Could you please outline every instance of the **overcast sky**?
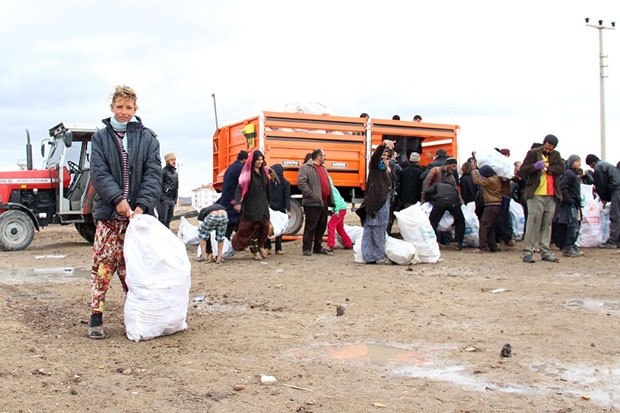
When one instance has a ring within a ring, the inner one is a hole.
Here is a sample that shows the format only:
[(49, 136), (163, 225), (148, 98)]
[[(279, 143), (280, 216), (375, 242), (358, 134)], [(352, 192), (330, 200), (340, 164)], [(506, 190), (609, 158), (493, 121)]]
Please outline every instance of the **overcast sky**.
[[(25, 159), (25, 128), (29, 129), (36, 149), (50, 127), (62, 121), (94, 124), (111, 115), (108, 101), (116, 84), (127, 84), (137, 89), (140, 118), (159, 135), (162, 155), (173, 150), (180, 164), (181, 196), (189, 196), (191, 189), (211, 182), (211, 138), (216, 127), (212, 95), (216, 94), (219, 125), (223, 125), (257, 115), (264, 110), (282, 110), (287, 103), (322, 103), (336, 116), (357, 116), (364, 111), (374, 117), (391, 118), (395, 113), (408, 120), (419, 113), (426, 121), (461, 125), (459, 153), (462, 162), (472, 151), (504, 146), (512, 150), (512, 160), (521, 160), (532, 143), (553, 132), (559, 139), (558, 149), (565, 158), (574, 153), (584, 157), (591, 152), (600, 155), (600, 125), (599, 30), (585, 26), (584, 17), (609, 25), (620, 18), (620, 0), (527, 0), (515, 2), (473, 0), (421, 1), (316, 0), (312, 1), (183, 1), (3, 0), (0, 18), (0, 106), (0, 143), (3, 147), (0, 170), (14, 170), (19, 159)], [(606, 29), (603, 33), (607, 67), (605, 73), (607, 160), (615, 164), (620, 158), (620, 32)], [(35, 168), (42, 165), (35, 149)]]

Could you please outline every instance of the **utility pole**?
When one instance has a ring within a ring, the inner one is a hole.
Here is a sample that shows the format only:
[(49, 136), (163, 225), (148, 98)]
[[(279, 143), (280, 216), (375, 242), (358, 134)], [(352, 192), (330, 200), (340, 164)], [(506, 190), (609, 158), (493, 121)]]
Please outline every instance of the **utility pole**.
[(212, 93), (213, 102), (214, 106), (215, 118), (216, 130), (219, 130), (219, 128), (217, 112), (216, 102), (215, 93)]
[(615, 30), (615, 22), (611, 22), (611, 26), (603, 26), (603, 20), (598, 20), (598, 24), (589, 24), (589, 18), (585, 18), (586, 26), (598, 29), (599, 33), (599, 47), (600, 81), (600, 106), (601, 150), (601, 159), (606, 160), (606, 137), (605, 114), (605, 106), (604, 83), (605, 76), (604, 71), (605, 66), (604, 60), (607, 56), (603, 53), (603, 30)]

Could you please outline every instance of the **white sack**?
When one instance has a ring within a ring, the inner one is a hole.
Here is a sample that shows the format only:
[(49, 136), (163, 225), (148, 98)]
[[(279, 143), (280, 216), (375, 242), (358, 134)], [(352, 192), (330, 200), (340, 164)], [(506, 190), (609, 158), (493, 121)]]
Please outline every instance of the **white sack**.
[(129, 289), (124, 308), (124, 319), (127, 337), (132, 341), (148, 340), (159, 336), (172, 334), (187, 328), (186, 320), (191, 282), (191, 266), (184, 244), (167, 228), (151, 215), (141, 214), (131, 219), (126, 234), (124, 244), (124, 252), (126, 264), (126, 282)]
[[(232, 246), (232, 242), (225, 237), (224, 241), (222, 257), (227, 258), (234, 256), (235, 252)], [(215, 236), (215, 231), (211, 231), (210, 236), (210, 241), (213, 253), (213, 257), (217, 259), (218, 253), (218, 245)], [(201, 249), (200, 244), (197, 249), (197, 257), (201, 256)]]
[(509, 211), (511, 219), (513, 239), (520, 240), (524, 237), (524, 231), (525, 219), (523, 207), (520, 203), (510, 199), (509, 207)]
[(603, 208), (602, 203), (598, 197), (594, 198), (592, 191), (592, 185), (581, 184), (582, 210), (582, 220), (578, 237), (576, 243), (578, 247), (595, 248), (605, 242), (603, 233), (602, 212)]
[(435, 232), (432, 227), (427, 216), (423, 211), (419, 203), (417, 203), (403, 210), (394, 212), (397, 219), (401, 234), (405, 240), (413, 244), (418, 254), (420, 261), (424, 263), (436, 263), (440, 257), (440, 250), (436, 238)]
[(363, 259), (362, 248), (362, 237), (359, 238), (359, 239), (355, 241), (353, 246), (354, 256), (354, 261), (358, 263), (366, 263)]
[[(344, 229), (353, 244), (354, 244), (358, 241), (356, 240), (361, 240), (363, 233), (363, 227), (361, 226), (355, 226), (344, 224)], [(339, 246), (343, 246), (341, 238), (340, 240), (340, 236), (336, 233), (336, 240)]]
[(479, 220), (475, 212), (476, 207), (475, 202), (471, 202), (466, 205), (460, 205), (465, 219), (465, 230), (463, 242), (465, 246), (477, 248), (479, 245)]
[[(437, 231), (442, 232), (450, 232), (454, 224), (454, 218), (450, 212), (445, 211), (443, 215), (438, 224)], [(432, 203), (428, 202), (424, 202), (420, 207), (427, 217), (430, 217), (433, 207)]]
[(198, 245), (199, 243), (198, 231), (198, 227), (192, 224), (183, 216), (181, 216), (181, 220), (177, 234), (178, 238), (186, 245)]
[(479, 168), (483, 166), (487, 165), (493, 168), (493, 169), (499, 177), (508, 179), (512, 179), (514, 175), (514, 165), (511, 163), (509, 158), (503, 155), (499, 152), (495, 150), (476, 152), (476, 158), (477, 164)]
[(416, 264), (421, 262), (414, 245), (412, 243), (389, 236), (386, 238), (386, 246), (385, 253), (387, 258), (398, 265), (405, 265)]
[(282, 212), (270, 209), (270, 221), (274, 231), (273, 235), (268, 238), (272, 239), (272, 240), (284, 233), (289, 224), (289, 219), (287, 214)]

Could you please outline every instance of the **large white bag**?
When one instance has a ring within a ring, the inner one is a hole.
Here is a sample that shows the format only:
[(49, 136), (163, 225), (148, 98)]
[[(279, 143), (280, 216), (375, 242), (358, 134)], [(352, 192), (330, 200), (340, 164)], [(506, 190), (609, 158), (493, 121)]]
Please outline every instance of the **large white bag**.
[(192, 224), (183, 216), (181, 216), (181, 220), (178, 231), (177, 235), (180, 240), (186, 245), (198, 245), (199, 243), (198, 231), (198, 227)]
[(513, 235), (513, 239), (517, 240), (521, 240), (524, 235), (524, 231), (525, 219), (523, 207), (520, 203), (510, 199), (509, 207), (509, 211), (511, 219), (512, 229)]
[[(231, 241), (227, 238), (225, 238), (223, 247), (222, 258), (230, 258), (236, 254), (232, 246)], [(211, 231), (210, 236), (210, 241), (212, 249), (213, 258), (217, 258), (218, 254), (218, 245), (215, 236), (215, 231)], [(199, 245), (197, 249), (197, 257), (201, 256), (201, 246)]]
[(362, 237), (359, 238), (359, 239), (355, 241), (353, 246), (354, 256), (354, 261), (358, 263), (366, 263), (363, 259), (362, 248)]
[[(454, 223), (454, 218), (450, 212), (445, 211), (443, 215), (438, 224), (437, 230), (440, 232), (449, 232), (452, 230)], [(428, 202), (424, 202), (420, 207), (427, 217), (431, 218), (430, 217), (433, 207), (432, 203)]]
[(385, 251), (386, 257), (391, 261), (399, 265), (405, 265), (416, 264), (421, 262), (414, 245), (412, 243), (389, 236), (387, 235)]
[(600, 199), (593, 196), (592, 185), (581, 184), (582, 212), (582, 220), (578, 237), (576, 243), (578, 247), (595, 248), (604, 242), (603, 234), (602, 211), (603, 207)]
[(421, 262), (426, 263), (436, 263), (440, 257), (440, 250), (436, 238), (435, 232), (432, 227), (427, 216), (422, 210), (420, 204), (417, 203), (403, 210), (394, 212), (398, 222), (399, 228), (404, 240), (412, 243), (416, 249)]
[(475, 212), (476, 207), (475, 202), (471, 202), (466, 205), (461, 205), (461, 209), (463, 213), (465, 220), (465, 230), (463, 242), (465, 246), (478, 248), (479, 244), (479, 220)]
[(126, 264), (126, 282), (129, 289), (124, 309), (124, 319), (127, 337), (132, 341), (148, 340), (159, 336), (172, 334), (187, 328), (186, 320), (191, 282), (191, 265), (184, 244), (167, 228), (151, 215), (141, 214), (131, 219), (126, 234), (124, 244), (124, 252)]
[[(360, 241), (363, 235), (363, 227), (361, 226), (355, 226), (344, 224), (344, 227), (345, 231), (351, 240), (352, 243), (356, 243), (359, 238)], [(337, 236), (337, 240), (341, 240), (339, 236)]]
[(512, 179), (514, 175), (514, 165), (510, 162), (509, 158), (503, 155), (499, 152), (495, 150), (476, 152), (476, 159), (478, 167), (481, 167), (487, 165), (493, 168), (493, 169), (499, 177), (508, 179)]
[(270, 209), (270, 222), (273, 228), (273, 235), (268, 238), (272, 239), (272, 240), (284, 233), (289, 224), (289, 219), (287, 214), (282, 212)]

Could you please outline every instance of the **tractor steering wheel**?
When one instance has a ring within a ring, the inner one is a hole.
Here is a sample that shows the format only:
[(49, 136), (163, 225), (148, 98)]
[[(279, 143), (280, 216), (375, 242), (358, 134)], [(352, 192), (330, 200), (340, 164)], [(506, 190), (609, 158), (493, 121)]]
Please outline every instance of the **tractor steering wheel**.
[(77, 174), (83, 172), (83, 171), (79, 166), (79, 165), (74, 162), (69, 160), (68, 162), (67, 160), (67, 164), (69, 168), (69, 172), (72, 174)]

